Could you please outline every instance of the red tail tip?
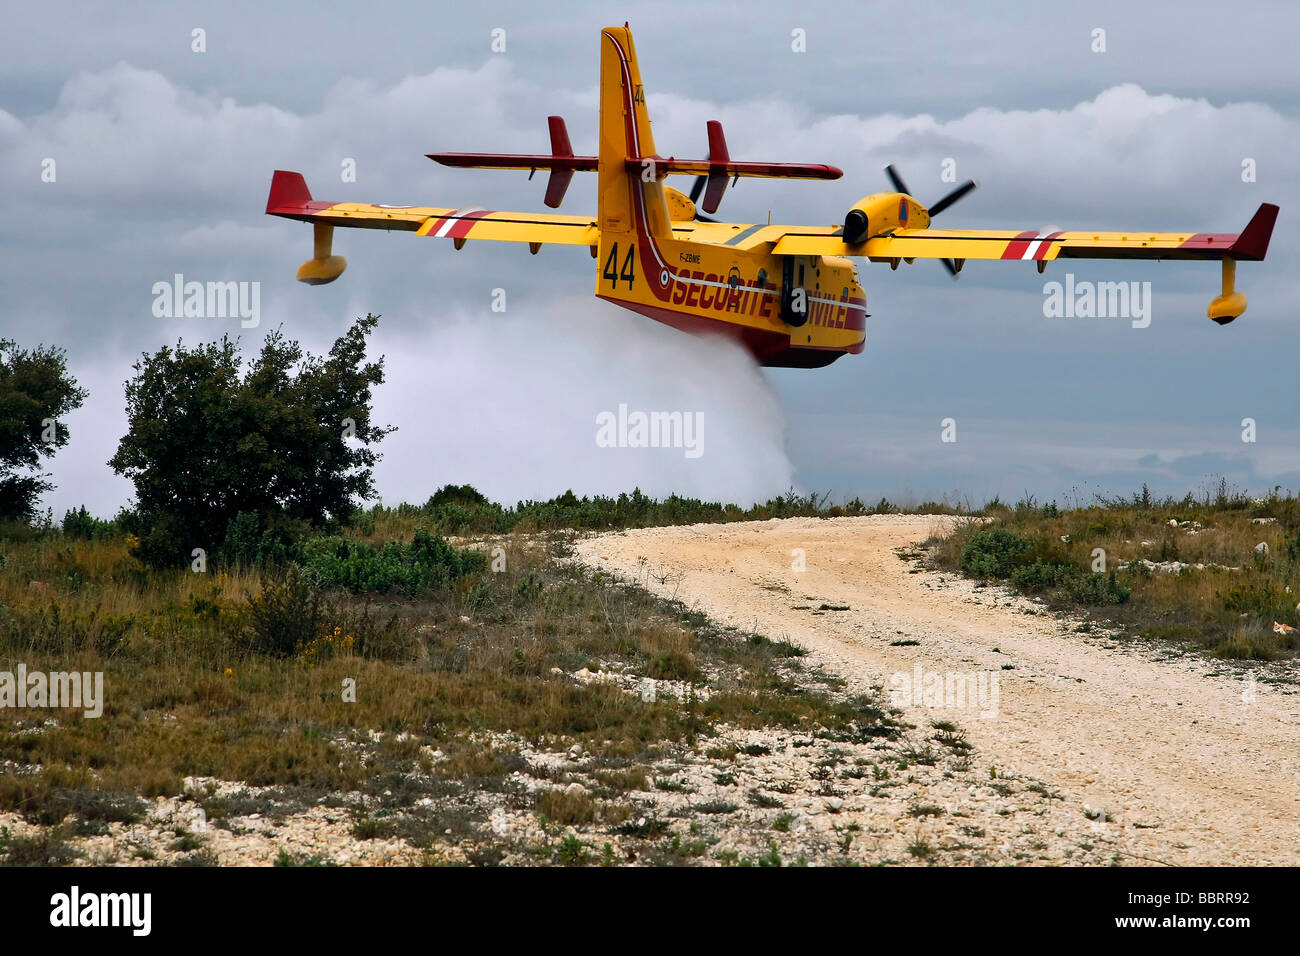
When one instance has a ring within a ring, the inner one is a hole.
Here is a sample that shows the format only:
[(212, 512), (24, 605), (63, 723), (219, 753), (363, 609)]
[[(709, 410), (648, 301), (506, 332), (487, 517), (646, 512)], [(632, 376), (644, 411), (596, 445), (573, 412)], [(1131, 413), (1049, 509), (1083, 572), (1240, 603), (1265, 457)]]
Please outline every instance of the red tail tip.
[(1263, 202), (1242, 232), (1232, 244), (1230, 251), (1233, 258), (1259, 261), (1264, 259), (1267, 251), (1279, 210), (1277, 205)]
[(312, 197), (302, 174), (293, 171), (275, 170), (269, 192), (266, 213), (272, 213), (277, 209), (286, 205), (312, 201)]

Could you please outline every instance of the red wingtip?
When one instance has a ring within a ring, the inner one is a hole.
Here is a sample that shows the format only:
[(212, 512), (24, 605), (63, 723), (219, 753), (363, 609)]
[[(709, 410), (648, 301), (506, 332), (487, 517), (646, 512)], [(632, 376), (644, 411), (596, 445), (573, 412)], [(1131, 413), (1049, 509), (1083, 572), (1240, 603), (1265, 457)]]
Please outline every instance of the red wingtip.
[(1239, 235), (1228, 251), (1234, 259), (1262, 261), (1265, 257), (1279, 210), (1277, 204), (1263, 203), (1258, 209), (1246, 227)]
[(268, 197), (266, 212), (271, 215), (278, 209), (286, 205), (313, 201), (312, 197), (301, 173), (291, 171), (275, 170)]

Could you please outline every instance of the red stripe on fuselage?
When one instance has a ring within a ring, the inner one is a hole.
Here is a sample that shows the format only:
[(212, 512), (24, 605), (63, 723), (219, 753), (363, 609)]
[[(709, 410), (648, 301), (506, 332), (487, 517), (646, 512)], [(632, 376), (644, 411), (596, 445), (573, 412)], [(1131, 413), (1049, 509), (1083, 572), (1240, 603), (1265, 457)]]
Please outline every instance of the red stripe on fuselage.
[(602, 294), (597, 296), (682, 331), (694, 335), (713, 334), (720, 335), (743, 344), (760, 363), (764, 358), (782, 352), (790, 346), (790, 337), (787, 333), (742, 325), (722, 319), (679, 311), (654, 305), (637, 303)]

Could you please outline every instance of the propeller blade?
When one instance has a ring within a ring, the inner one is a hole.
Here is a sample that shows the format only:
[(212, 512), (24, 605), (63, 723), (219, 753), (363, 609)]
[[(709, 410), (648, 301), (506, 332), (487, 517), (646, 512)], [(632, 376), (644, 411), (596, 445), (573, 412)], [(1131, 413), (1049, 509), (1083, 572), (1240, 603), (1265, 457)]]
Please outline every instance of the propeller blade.
[(886, 174), (897, 192), (907, 195), (911, 195), (910, 191), (893, 165), (890, 164), (885, 167)]
[(927, 208), (929, 213), (932, 218), (978, 187), (978, 183), (973, 180), (969, 180)]
[(696, 207), (695, 219), (698, 221), (709, 222), (715, 222), (719, 221), (699, 213), (700, 200), (700, 196), (707, 182), (708, 176), (697, 176), (695, 180), (689, 195), (692, 202)]
[(943, 259), (939, 260), (954, 279), (958, 278), (958, 271), (954, 263), (951, 259)]

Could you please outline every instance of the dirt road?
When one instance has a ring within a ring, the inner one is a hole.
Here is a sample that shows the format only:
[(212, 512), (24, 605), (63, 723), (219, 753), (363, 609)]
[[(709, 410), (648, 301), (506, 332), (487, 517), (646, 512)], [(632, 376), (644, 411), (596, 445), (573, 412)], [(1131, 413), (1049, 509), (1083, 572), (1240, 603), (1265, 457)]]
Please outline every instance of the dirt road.
[[(581, 559), (697, 608), (719, 622), (803, 644), (824, 666), (863, 688), (873, 685), (907, 696), (904, 713), (913, 724), (948, 719), (964, 729), (982, 762), (1037, 778), (1081, 809), (1104, 810), (1110, 821), (1096, 823), (1121, 844), (1129, 862), (1184, 864), (1300, 864), (1300, 695), (1292, 682), (1242, 681), (1243, 670), (1188, 655), (1081, 633), (1024, 599), (933, 572), (919, 571), (895, 550), (915, 545), (950, 519), (927, 516), (877, 516), (864, 518), (806, 519), (638, 530), (586, 539), (576, 546)], [(912, 695), (901, 674), (915, 679), (920, 665), (921, 688), (935, 689), (928, 675), (982, 675), (987, 690), (996, 676), (997, 697), (962, 707), (952, 697)], [(802, 550), (807, 570), (791, 570)]]

